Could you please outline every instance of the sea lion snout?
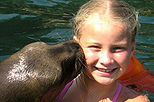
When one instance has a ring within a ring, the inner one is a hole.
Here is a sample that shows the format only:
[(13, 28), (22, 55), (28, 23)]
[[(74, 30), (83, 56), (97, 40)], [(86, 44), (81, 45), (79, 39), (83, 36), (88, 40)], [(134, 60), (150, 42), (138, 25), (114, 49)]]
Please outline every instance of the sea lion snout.
[(57, 96), (68, 82), (70, 81), (79, 74), (81, 69), (84, 68), (85, 60), (82, 50), (79, 44), (73, 41), (67, 41), (54, 45), (50, 45), (43, 42), (38, 42), (32, 43), (26, 46), (22, 49), (0, 63), (0, 101), (3, 102), (52, 102)]

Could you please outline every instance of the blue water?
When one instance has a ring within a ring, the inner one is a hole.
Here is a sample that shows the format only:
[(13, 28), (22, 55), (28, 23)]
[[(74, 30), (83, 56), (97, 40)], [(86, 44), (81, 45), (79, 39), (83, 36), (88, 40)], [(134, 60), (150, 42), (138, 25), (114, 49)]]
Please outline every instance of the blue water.
[[(80, 6), (88, 0), (0, 0), (0, 61), (1, 61), (9, 56), (19, 50), (26, 45), (32, 42), (39, 41), (43, 41), (47, 43), (52, 43), (54, 44), (63, 41), (67, 39), (72, 39), (73, 32), (72, 31), (70, 23), (71, 18), (75, 15)], [(153, 0), (124, 0), (127, 2), (131, 5), (135, 7), (140, 13), (139, 20), (141, 24), (141, 27), (136, 38), (137, 42), (135, 55), (148, 70), (154, 72), (154, 15)], [(148, 94), (149, 99), (150, 98), (151, 102), (154, 102), (154, 94)]]

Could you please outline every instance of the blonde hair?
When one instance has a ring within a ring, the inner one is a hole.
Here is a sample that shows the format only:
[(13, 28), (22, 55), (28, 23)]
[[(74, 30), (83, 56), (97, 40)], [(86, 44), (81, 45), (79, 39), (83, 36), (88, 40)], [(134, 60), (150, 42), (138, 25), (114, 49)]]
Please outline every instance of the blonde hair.
[[(76, 35), (78, 38), (79, 40), (81, 36), (81, 29), (84, 23), (90, 15), (98, 11), (99, 13), (100, 11), (102, 15), (103, 14), (107, 11), (105, 10), (109, 10), (110, 14), (111, 14), (111, 18), (115, 20), (113, 21), (117, 20), (121, 22), (126, 25), (125, 26), (126, 30), (125, 30), (129, 35), (130, 33), (130, 37), (133, 43), (135, 41), (135, 37), (139, 26), (138, 18), (138, 14), (133, 7), (130, 6), (126, 3), (119, 0), (90, 0), (90, 1), (83, 5), (77, 13), (78, 14), (74, 17), (73, 22), (74, 20), (74, 31)], [(108, 4), (109, 6), (106, 5)]]

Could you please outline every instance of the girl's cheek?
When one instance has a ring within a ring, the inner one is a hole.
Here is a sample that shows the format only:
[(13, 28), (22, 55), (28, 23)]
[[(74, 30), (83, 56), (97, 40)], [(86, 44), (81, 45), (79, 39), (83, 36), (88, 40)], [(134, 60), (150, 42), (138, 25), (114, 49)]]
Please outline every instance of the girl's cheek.
[(90, 57), (95, 56), (95, 54), (91, 51), (87, 49), (86, 51), (85, 49), (85, 54), (87, 58)]
[(95, 62), (98, 58), (98, 57), (97, 53), (94, 52), (88, 49), (84, 49), (85, 56), (87, 64), (91, 64)]
[(114, 59), (115, 57), (116, 61), (118, 61), (119, 64), (127, 64), (129, 61), (129, 55), (127, 51), (124, 52), (115, 54), (114, 55)]

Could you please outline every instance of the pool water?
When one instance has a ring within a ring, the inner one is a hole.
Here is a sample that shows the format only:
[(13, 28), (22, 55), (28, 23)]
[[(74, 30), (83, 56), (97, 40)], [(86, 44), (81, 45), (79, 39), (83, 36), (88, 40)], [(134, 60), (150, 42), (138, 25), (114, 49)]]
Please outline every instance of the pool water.
[[(81, 5), (88, 1), (89, 0), (0, 0), (0, 61), (1, 61), (22, 48), (26, 45), (33, 42), (38, 41), (43, 41), (47, 43), (52, 43), (54, 44), (63, 41), (67, 39), (72, 39), (73, 31), (72, 31), (70, 22), (72, 17), (74, 16)], [(137, 38), (137, 43), (135, 55), (148, 70), (154, 72), (154, 11), (153, 4), (154, 4), (153, 0), (124, 0), (128, 3), (136, 8), (140, 14), (139, 16), (139, 20), (141, 24), (141, 27), (138, 33)], [(149, 99), (150, 97), (151, 102), (154, 102), (154, 94), (152, 93), (153, 94), (148, 94)]]

